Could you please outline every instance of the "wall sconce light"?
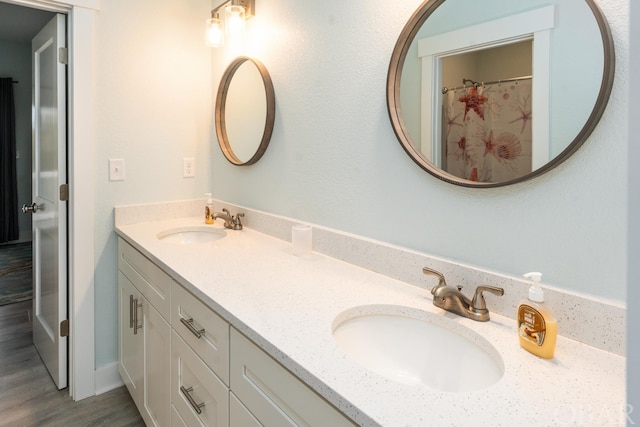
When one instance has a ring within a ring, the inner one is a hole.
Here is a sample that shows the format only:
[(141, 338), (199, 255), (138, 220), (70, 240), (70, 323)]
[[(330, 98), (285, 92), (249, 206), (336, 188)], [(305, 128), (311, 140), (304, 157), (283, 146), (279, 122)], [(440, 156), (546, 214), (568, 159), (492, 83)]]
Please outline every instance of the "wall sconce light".
[(206, 20), (206, 30), (205, 34), (206, 38), (206, 42), (208, 46), (216, 48), (220, 47), (224, 45), (224, 24), (220, 17), (218, 12), (212, 13), (212, 17)]
[[(206, 37), (207, 45), (213, 47), (220, 47), (224, 45), (225, 35), (230, 38), (238, 37), (244, 33), (245, 25), (245, 21), (255, 15), (255, 0), (230, 0), (223, 3), (211, 11), (211, 18), (206, 20)], [(220, 11), (224, 9), (224, 23), (220, 18)]]

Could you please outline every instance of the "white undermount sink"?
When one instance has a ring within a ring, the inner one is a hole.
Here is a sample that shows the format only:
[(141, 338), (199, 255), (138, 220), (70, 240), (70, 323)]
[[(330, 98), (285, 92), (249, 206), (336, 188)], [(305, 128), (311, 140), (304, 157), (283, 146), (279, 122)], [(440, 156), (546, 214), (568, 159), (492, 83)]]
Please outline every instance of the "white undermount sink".
[(504, 372), (504, 364), (499, 354), (487, 340), (475, 332), (448, 319), (415, 309), (395, 306), (365, 306), (351, 309), (337, 317), (333, 326), (333, 337), (342, 351), (362, 366), (391, 380), (410, 385), (422, 384), (439, 391), (460, 392), (477, 390), (488, 387), (499, 381)]
[(181, 227), (169, 229), (158, 233), (157, 238), (163, 241), (183, 245), (202, 244), (212, 242), (221, 239), (226, 236), (226, 232), (224, 230), (216, 228), (204, 226), (192, 226), (190, 227)]

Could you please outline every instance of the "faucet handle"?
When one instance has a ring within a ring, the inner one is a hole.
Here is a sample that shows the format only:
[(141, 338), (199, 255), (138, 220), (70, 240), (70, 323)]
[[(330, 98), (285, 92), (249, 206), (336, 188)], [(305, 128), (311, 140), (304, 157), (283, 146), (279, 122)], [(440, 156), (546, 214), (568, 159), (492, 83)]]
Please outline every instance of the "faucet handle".
[(431, 269), (427, 267), (423, 267), (423, 274), (428, 275), (433, 275), (439, 278), (438, 286), (437, 284), (434, 288), (433, 287), (431, 293), (434, 294), (435, 290), (440, 287), (445, 286), (446, 286), (446, 281), (443, 274), (435, 270)]
[(243, 226), (240, 218), (245, 216), (245, 214), (243, 213), (237, 213), (236, 215), (232, 217), (233, 224), (233, 228), (236, 230), (241, 230)]
[(488, 312), (486, 306), (486, 302), (483, 295), (483, 292), (486, 291), (496, 295), (500, 296), (504, 295), (504, 289), (502, 288), (491, 286), (478, 286), (474, 294), (471, 305), (472, 310), (477, 313), (484, 312)]

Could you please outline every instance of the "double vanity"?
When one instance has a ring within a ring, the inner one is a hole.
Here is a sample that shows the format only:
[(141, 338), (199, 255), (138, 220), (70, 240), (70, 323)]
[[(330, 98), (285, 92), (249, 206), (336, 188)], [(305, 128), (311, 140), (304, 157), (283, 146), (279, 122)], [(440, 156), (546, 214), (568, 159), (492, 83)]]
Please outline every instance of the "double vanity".
[[(284, 227), (269, 234), (256, 231), (270, 221), (264, 214), (246, 211), (244, 230), (225, 230), (221, 220), (207, 227), (195, 210), (168, 209), (166, 216), (150, 206), (116, 208), (116, 229), (119, 236), (120, 371), (148, 425), (313, 425), (408, 426), (445, 425), (624, 425), (628, 411), (625, 405), (625, 359), (621, 356), (560, 336), (553, 361), (540, 359), (519, 348), (514, 320), (491, 311), (499, 297), (485, 296), (492, 320), (480, 323), (433, 307), (430, 291), (316, 252), (302, 256), (294, 255)], [(433, 278), (423, 277), (431, 286)]]

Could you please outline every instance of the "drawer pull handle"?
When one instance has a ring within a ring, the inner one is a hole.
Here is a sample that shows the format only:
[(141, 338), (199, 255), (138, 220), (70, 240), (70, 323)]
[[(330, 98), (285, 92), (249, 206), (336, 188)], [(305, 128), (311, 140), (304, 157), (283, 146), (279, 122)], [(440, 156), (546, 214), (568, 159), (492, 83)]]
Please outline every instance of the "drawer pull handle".
[(134, 300), (133, 295), (130, 295), (129, 302), (129, 314), (130, 314), (129, 318), (130, 324), (129, 328), (132, 329), (134, 324), (133, 315), (134, 307), (133, 309), (134, 304)]
[(134, 335), (137, 335), (138, 329), (142, 329), (142, 324), (138, 324), (139, 321), (138, 316), (138, 308), (142, 308), (142, 303), (139, 303), (137, 298), (132, 298), (132, 300), (130, 300), (133, 305), (133, 323)]
[(191, 395), (190, 393), (193, 391), (193, 387), (185, 388), (184, 386), (180, 386), (180, 390), (189, 402), (192, 407), (196, 412), (197, 414), (201, 414), (202, 412), (201, 408), (205, 406), (205, 403), (197, 403)]
[(187, 327), (190, 331), (190, 332), (196, 336), (196, 338), (200, 339), (205, 332), (205, 329), (197, 329), (193, 324), (193, 318), (186, 319), (182, 317), (180, 319), (181, 323)]

